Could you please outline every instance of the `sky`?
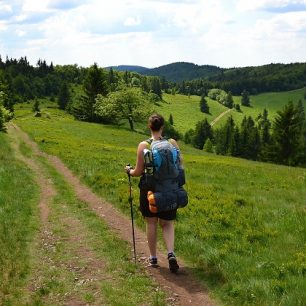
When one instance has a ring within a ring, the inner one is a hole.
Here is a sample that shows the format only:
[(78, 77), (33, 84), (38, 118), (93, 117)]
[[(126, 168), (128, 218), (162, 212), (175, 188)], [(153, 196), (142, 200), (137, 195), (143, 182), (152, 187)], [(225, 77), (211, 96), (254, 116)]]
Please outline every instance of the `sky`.
[(276, 63), (306, 62), (306, 0), (145, 0), (0, 0), (0, 54), (3, 60), (7, 57), (12, 58), (27, 57), (31, 64), (36, 65), (39, 58), (55, 65), (75, 64), (86, 67), (96, 62), (100, 67), (123, 65), (135, 65), (153, 68), (175, 62), (189, 62), (201, 65), (215, 65), (223, 68), (253, 66)]

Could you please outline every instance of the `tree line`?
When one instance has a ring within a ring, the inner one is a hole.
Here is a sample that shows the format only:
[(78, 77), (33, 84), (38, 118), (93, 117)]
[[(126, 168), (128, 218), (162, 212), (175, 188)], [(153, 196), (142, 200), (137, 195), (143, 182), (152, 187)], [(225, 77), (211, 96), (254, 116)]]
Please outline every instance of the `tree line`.
[[(273, 122), (269, 121), (268, 112), (266, 109), (254, 119), (250, 116), (244, 117), (240, 125), (236, 124), (231, 115), (222, 127), (215, 129), (212, 128), (207, 119), (205, 119), (197, 123), (194, 129), (187, 131), (183, 137), (185, 143), (191, 144), (196, 148), (209, 152), (218, 154), (244, 158), (252, 160), (270, 162), (292, 166), (306, 166), (306, 123), (304, 106), (300, 99), (297, 104), (290, 102), (281, 110), (279, 110)], [(202, 107), (202, 98), (200, 104)]]
[[(78, 120), (84, 120), (92, 122), (113, 123), (117, 123), (124, 119), (128, 121), (131, 129), (134, 129), (134, 122), (141, 120), (151, 111), (154, 104), (162, 100), (162, 78), (154, 76), (144, 76), (137, 73), (127, 71), (123, 72), (100, 68), (95, 62), (92, 66), (86, 68), (75, 65), (57, 65), (49, 64), (44, 60), (39, 59), (36, 66), (31, 65), (25, 56), (18, 59), (7, 58), (3, 61), (0, 55), (0, 93), (3, 95), (0, 101), (1, 109), (1, 122), (9, 120), (12, 116), (15, 103), (31, 101), (35, 104), (35, 114), (40, 115), (38, 98), (48, 98), (52, 101), (57, 101), (59, 108), (65, 110), (70, 113)], [(5, 110), (9, 111), (9, 117), (5, 112)]]
[(262, 66), (224, 69), (220, 69), (220, 71), (212, 76), (199, 78), (192, 80), (185, 80), (180, 82), (172, 83), (170, 87), (175, 87), (177, 92), (186, 95), (198, 95), (207, 94), (207, 91), (212, 88), (218, 88), (228, 92), (230, 91), (233, 95), (240, 95), (245, 90), (254, 95), (265, 92), (272, 92), (287, 91), (301, 88), (305, 86), (306, 80), (306, 63), (294, 63), (290, 64), (271, 64)]

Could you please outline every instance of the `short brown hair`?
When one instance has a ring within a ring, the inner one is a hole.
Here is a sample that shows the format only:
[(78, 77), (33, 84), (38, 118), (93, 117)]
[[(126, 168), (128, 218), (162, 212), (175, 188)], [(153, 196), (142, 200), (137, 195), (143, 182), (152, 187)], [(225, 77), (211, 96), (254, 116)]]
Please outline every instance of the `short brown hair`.
[(149, 128), (153, 131), (159, 131), (164, 125), (164, 118), (160, 114), (154, 113), (156, 114), (153, 114), (149, 117), (148, 122)]

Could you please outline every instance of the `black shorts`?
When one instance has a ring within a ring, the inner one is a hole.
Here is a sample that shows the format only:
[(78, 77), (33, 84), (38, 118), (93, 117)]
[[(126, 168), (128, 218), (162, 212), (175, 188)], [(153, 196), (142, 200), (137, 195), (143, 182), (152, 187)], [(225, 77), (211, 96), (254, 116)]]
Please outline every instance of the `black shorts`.
[(163, 220), (168, 220), (168, 221), (177, 219), (176, 218), (176, 215), (177, 209), (173, 210), (156, 213), (152, 213), (149, 209), (149, 204), (147, 198), (147, 191), (145, 190), (140, 190), (140, 197), (139, 202), (140, 200), (140, 206), (139, 208), (144, 218), (145, 217), (157, 217)]

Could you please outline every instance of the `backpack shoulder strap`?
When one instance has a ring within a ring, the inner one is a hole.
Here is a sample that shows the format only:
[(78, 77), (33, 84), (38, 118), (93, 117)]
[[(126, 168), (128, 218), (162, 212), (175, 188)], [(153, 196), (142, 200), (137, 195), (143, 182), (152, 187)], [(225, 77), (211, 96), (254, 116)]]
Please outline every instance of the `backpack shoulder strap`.
[(151, 150), (149, 149), (151, 149), (151, 145), (153, 141), (153, 139), (151, 138), (148, 139), (144, 141), (147, 143), (147, 149)]

